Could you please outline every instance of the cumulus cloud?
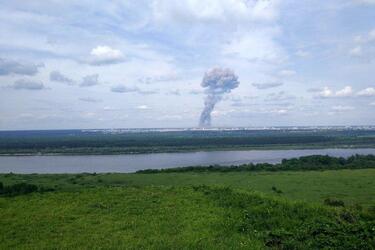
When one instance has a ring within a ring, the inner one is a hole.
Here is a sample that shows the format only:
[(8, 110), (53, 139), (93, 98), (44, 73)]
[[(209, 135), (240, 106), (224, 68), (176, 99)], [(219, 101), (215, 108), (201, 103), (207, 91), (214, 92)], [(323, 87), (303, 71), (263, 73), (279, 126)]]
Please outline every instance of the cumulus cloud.
[(337, 91), (335, 94), (336, 97), (347, 97), (352, 95), (353, 93), (352, 87), (350, 86), (346, 86), (342, 89)]
[(52, 81), (64, 83), (70, 85), (71, 85), (75, 82), (73, 80), (67, 77), (58, 71), (52, 71), (51, 73), (50, 71), (50, 75), (49, 77), (50, 81)]
[(357, 93), (358, 96), (368, 97), (375, 96), (375, 88), (371, 87), (364, 89), (358, 92)]
[(278, 87), (283, 85), (283, 83), (279, 82), (271, 82), (269, 83), (253, 83), (252, 85), (258, 89), (262, 90), (264, 89), (268, 89)]
[(114, 49), (108, 46), (98, 46), (94, 48), (93, 48), (90, 53), (91, 57), (89, 63), (93, 65), (99, 65), (114, 64), (122, 62), (124, 60), (124, 56), (120, 50)]
[(20, 89), (29, 90), (41, 90), (46, 88), (42, 82), (29, 80), (24, 79), (20, 79), (20, 80), (15, 81), (10, 87), (17, 90), (22, 90)]
[(89, 87), (94, 86), (99, 84), (98, 77), (99, 79), (99, 75), (98, 74), (94, 74), (92, 75), (88, 75), (82, 78), (82, 82), (80, 83), (80, 87)]
[(326, 86), (320, 89), (310, 89), (310, 92), (316, 92), (316, 97), (323, 98), (345, 97), (348, 97), (353, 96), (353, 90), (351, 86), (346, 86), (342, 89), (337, 91), (333, 91), (333, 90)]
[(12, 60), (11, 60), (0, 58), (0, 76), (3, 75), (27, 75), (31, 76), (37, 74), (38, 72), (38, 68), (44, 66), (41, 64), (34, 64), (22, 63)]

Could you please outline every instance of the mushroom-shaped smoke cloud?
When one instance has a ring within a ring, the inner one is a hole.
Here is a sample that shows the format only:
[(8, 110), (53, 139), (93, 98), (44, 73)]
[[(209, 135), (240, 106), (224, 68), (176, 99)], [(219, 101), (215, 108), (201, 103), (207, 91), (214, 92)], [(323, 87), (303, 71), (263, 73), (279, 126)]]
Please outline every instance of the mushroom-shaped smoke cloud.
[(203, 110), (200, 117), (199, 126), (202, 127), (211, 127), (211, 114), (215, 106), (222, 98), (225, 93), (229, 93), (233, 89), (237, 88), (239, 84), (238, 78), (231, 69), (227, 69), (217, 68), (213, 68), (205, 73), (201, 85), (205, 89), (206, 96)]

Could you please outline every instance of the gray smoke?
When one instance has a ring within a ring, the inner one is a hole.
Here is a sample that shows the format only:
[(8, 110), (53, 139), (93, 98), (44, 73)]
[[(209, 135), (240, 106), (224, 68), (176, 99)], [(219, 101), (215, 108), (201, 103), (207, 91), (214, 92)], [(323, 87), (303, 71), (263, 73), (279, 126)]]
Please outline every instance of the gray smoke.
[(237, 88), (239, 84), (238, 78), (231, 69), (227, 69), (217, 68), (213, 68), (205, 73), (201, 85), (205, 90), (206, 95), (204, 104), (204, 108), (201, 114), (199, 124), (200, 127), (211, 127), (211, 114), (214, 109), (215, 105), (220, 101), (225, 93), (229, 93), (233, 89)]

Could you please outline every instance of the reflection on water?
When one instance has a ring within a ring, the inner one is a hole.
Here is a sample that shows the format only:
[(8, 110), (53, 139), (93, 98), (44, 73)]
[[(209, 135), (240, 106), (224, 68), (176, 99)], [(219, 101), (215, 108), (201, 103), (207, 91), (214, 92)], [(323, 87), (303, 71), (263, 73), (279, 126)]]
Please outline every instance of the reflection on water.
[(356, 154), (375, 154), (375, 149), (316, 149), (312, 150), (262, 150), (240, 151), (222, 151), (200, 152), (178, 153), (141, 154), (137, 155), (115, 155), (75, 156), (0, 156), (0, 173), (58, 173), (103, 172), (119, 172), (124, 173), (133, 172), (143, 169), (154, 169), (189, 166), (218, 164), (221, 165), (235, 165), (252, 162), (255, 163), (265, 162), (270, 163), (276, 163), (285, 158), (290, 158), (316, 154), (347, 157)]

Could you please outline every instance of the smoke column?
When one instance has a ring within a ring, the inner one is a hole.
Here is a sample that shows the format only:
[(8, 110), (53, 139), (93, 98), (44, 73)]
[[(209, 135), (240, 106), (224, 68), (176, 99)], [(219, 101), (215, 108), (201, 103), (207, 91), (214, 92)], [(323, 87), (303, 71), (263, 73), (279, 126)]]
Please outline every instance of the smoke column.
[(215, 105), (220, 101), (225, 93), (229, 93), (233, 89), (237, 88), (239, 84), (238, 78), (231, 69), (227, 69), (217, 68), (213, 68), (205, 73), (201, 85), (205, 90), (206, 95), (204, 103), (204, 108), (201, 114), (199, 124), (200, 127), (211, 127), (211, 114), (214, 109)]

